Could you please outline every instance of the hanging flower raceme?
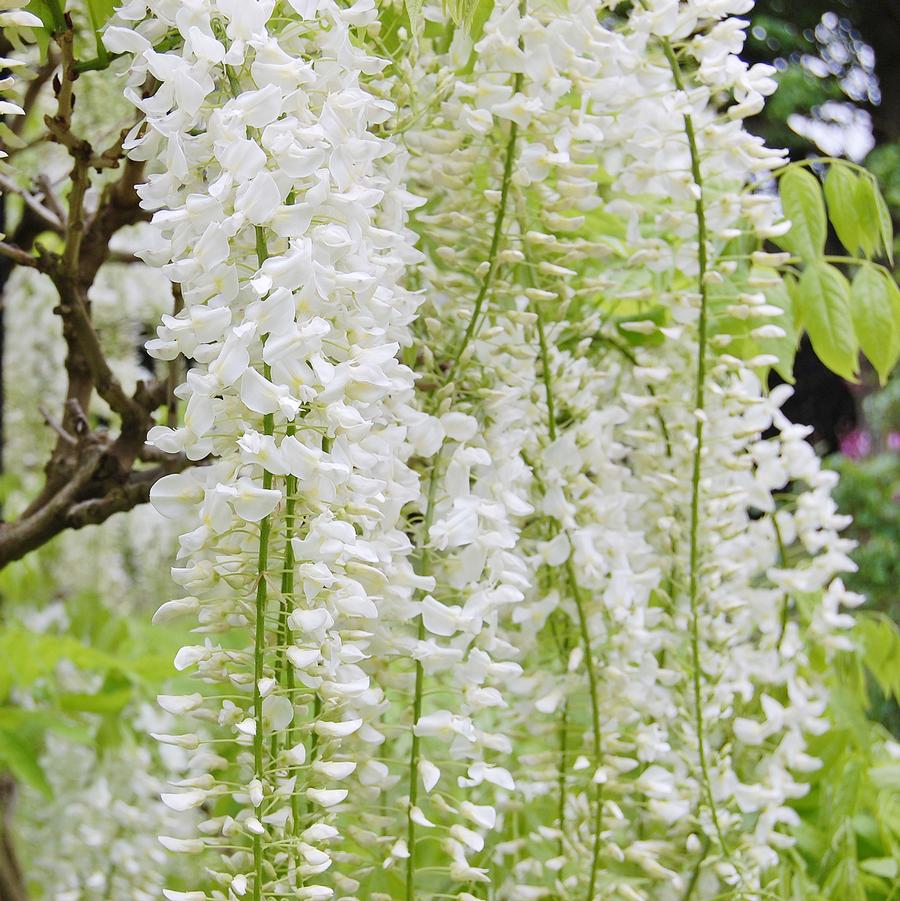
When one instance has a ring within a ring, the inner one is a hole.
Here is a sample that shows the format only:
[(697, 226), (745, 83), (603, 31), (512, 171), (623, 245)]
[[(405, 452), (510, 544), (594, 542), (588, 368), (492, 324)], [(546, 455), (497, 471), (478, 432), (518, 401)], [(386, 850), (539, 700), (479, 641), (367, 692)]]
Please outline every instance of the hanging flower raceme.
[[(220, 849), (221, 861), (213, 866), (214, 897), (284, 895), (312, 899), (351, 895), (359, 884), (333, 864), (330, 848), (340, 836), (340, 812), (378, 788), (382, 770), (372, 762), (384, 737), (379, 727), (384, 698), (366, 663), (392, 609), (429, 581), (416, 578), (408, 561), (409, 541), (397, 525), (401, 507), (418, 493), (416, 476), (405, 467), (404, 397), (412, 393), (412, 373), (396, 361), (417, 303), (399, 284), (405, 265), (418, 259), (404, 221), (415, 199), (403, 190), (401, 151), (374, 133), (393, 111), (377, 87), (384, 63), (363, 50), (354, 33), (374, 20), (374, 7), (364, 2), (345, 8), (333, 2), (213, 2), (190, 6), (164, 1), (123, 5), (104, 37), (110, 51), (129, 54), (127, 94), (145, 116), (126, 142), (132, 157), (149, 161), (149, 180), (140, 189), (143, 207), (154, 211), (155, 245), (143, 255), (171, 278), (184, 307), (166, 318), (148, 348), (159, 360), (186, 356), (194, 362), (177, 394), (185, 407), (181, 427), (155, 427), (149, 439), (164, 451), (180, 451), (205, 465), (158, 482), (150, 499), (163, 514), (194, 514), (197, 526), (183, 536), (173, 577), (186, 594), (161, 606), (156, 619), (194, 615), (204, 642), (181, 649), (174, 665), (202, 683), (190, 694), (160, 698), (163, 708), (199, 722), (196, 731), (158, 738), (192, 751), (193, 776), (163, 798), (176, 811), (201, 807), (208, 812), (197, 839), (178, 844), (177, 851)], [(168, 892), (170, 898), (208, 897), (202, 892)]]
[[(588, 108), (596, 68), (590, 8), (574, 5), (563, 15), (545, 4), (497, 4), (480, 43), (472, 75), (461, 76), (441, 110), (444, 125), (409, 137), (418, 154), (413, 166), (427, 175), (438, 200), (419, 221), (439, 243), (427, 267), (435, 318), (424, 320), (432, 338), (471, 326), (473, 353), (464, 397), (477, 397), (481, 389), (497, 403), (473, 408), (487, 438), (492, 416), (500, 409), (495, 447), (500, 491), (518, 494), (516, 531), (530, 523), (512, 558), (524, 563), (517, 602), (498, 619), (494, 644), (507, 649), (524, 674), (512, 686), (516, 709), (501, 714), (507, 736), (527, 737), (536, 752), (523, 759), (518, 798), (501, 797), (504, 819), (498, 832), (522, 837), (497, 845), (492, 876), (513, 860), (514, 874), (503, 890), (510, 897), (540, 897), (560, 876), (568, 893), (595, 892), (598, 874), (608, 866), (600, 859), (601, 769), (600, 731), (601, 681), (594, 655), (609, 632), (594, 598), (611, 582), (606, 554), (615, 555), (617, 584), (634, 583), (638, 597), (647, 595), (655, 580), (645, 544), (627, 529), (628, 496), (613, 500), (627, 484), (628, 473), (617, 464), (618, 446), (604, 447), (603, 436), (623, 414), (619, 407), (600, 415), (597, 408), (605, 387), (588, 360), (561, 354), (547, 340), (544, 318), (585, 311), (580, 297), (561, 280), (577, 275), (573, 267), (610, 251), (585, 237), (584, 219), (598, 206), (596, 149), (602, 138), (602, 120)], [(471, 271), (492, 278), (471, 314), (453, 303), (469, 289)], [(493, 223), (505, 216), (505, 228), (474, 243), (484, 223)], [(488, 185), (481, 200), (473, 200), (468, 185), (476, 181)], [(458, 372), (452, 340), (447, 343), (451, 374)], [(639, 657), (645, 645), (621, 641)], [(590, 315), (582, 325), (587, 332), (597, 325)], [(622, 697), (619, 686), (610, 686), (609, 698)], [(471, 481), (485, 494), (481, 474)], [(459, 531), (471, 535), (478, 520)], [(567, 692), (578, 698), (569, 710)], [(571, 102), (583, 90), (585, 103)], [(484, 175), (495, 171), (496, 187)], [(535, 830), (527, 839), (521, 825)]]
[[(628, 19), (616, 19), (603, 4), (569, 4), (565, 11), (498, 3), (478, 45), (472, 74), (463, 74), (441, 106), (441, 125), (409, 137), (425, 182), (436, 200), (419, 220), (433, 247), (426, 269), (434, 318), (425, 320), (431, 348), (471, 315), (460, 298), (473, 294), (471, 273), (493, 276), (472, 347), (485, 346), (486, 372), (503, 372), (500, 386), (478, 373), (525, 427), (517, 446), (508, 427), (503, 459), (510, 485), (525, 486), (518, 553), (534, 583), (500, 625), (499, 637), (525, 672), (506, 692), (505, 732), (521, 742), (516, 796), (501, 801), (501, 822), (488, 871), (506, 897), (669, 896), (700, 884), (703, 893), (754, 891), (786, 840), (801, 782), (788, 772), (790, 752), (803, 754), (804, 735), (821, 729), (824, 699), (817, 677), (794, 645), (784, 662), (760, 638), (759, 593), (777, 546), (772, 495), (786, 485), (747, 481), (756, 454), (776, 445), (758, 439), (778, 416), (751, 370), (775, 362), (767, 353), (740, 359), (748, 338), (760, 348), (783, 334), (780, 309), (765, 299), (776, 258), (757, 251), (739, 280), (731, 242), (745, 235), (754, 252), (762, 239), (784, 233), (775, 199), (748, 189), (784, 160), (741, 127), (774, 86), (767, 67), (748, 67), (739, 60), (744, 24), (728, 17), (747, 3), (635, 5)], [(811, 563), (824, 585), (849, 562), (832, 515), (827, 553)], [(474, 241), (499, 209), (512, 211), (492, 257)], [(858, 602), (837, 583), (825, 594), (831, 627), (846, 627), (836, 608)], [(754, 716), (790, 709), (762, 740), (744, 741)], [(489, 335), (515, 334), (516, 367), (509, 367)], [(811, 474), (812, 498), (827, 494), (827, 478)], [(508, 159), (509, 183), (485, 176)], [(470, 184), (485, 185), (481, 213)], [(789, 599), (770, 606), (781, 623)], [(474, 517), (459, 530), (465, 536), (478, 526)], [(737, 102), (725, 109), (719, 98), (728, 92)], [(434, 75), (425, 90), (437, 92), (442, 82)], [(517, 465), (533, 476), (517, 482)]]
[[(24, 8), (27, 4), (27, 0), (3, 0), (0, 4), (0, 27), (5, 38), (15, 47), (21, 48), (21, 36), (34, 37), (33, 28), (42, 28), (43, 23), (38, 16)], [(20, 58), (2, 56), (0, 60), (0, 69), (4, 74), (0, 75), (0, 116), (22, 116), (25, 112), (22, 107), (12, 99), (4, 96), (15, 84), (14, 71), (27, 64)], [(5, 143), (9, 139), (18, 140), (5, 124), (0, 121), (0, 142)], [(8, 154), (0, 147), (0, 160), (7, 158)]]
[[(738, 895), (754, 891), (788, 839), (776, 830), (796, 819), (788, 804), (804, 790), (789, 772), (787, 749), (802, 751), (805, 733), (821, 731), (825, 697), (803, 658), (779, 662), (760, 638), (759, 583), (772, 559), (778, 532), (758, 511), (774, 512), (771, 494), (785, 487), (786, 479), (761, 486), (747, 478), (779, 397), (766, 402), (752, 368), (773, 364), (774, 356), (740, 360), (741, 344), (727, 317), (765, 327), (753, 339), (773, 338), (780, 310), (765, 302), (767, 257), (757, 253), (742, 282), (736, 277), (731, 240), (749, 231), (750, 244), (782, 230), (773, 199), (747, 193), (746, 186), (778, 160), (740, 130), (739, 121), (757, 102), (720, 112), (703, 86), (706, 59), (719, 56), (734, 80), (726, 85), (739, 101), (748, 76), (758, 93), (772, 89), (759, 70), (750, 76), (736, 56), (742, 25), (723, 18), (730, 8), (689, 10), (668, 4), (660, 25), (652, 12), (635, 7), (628, 26), (605, 39), (618, 45), (596, 76), (620, 77), (640, 66), (654, 90), (617, 101), (604, 96), (602, 108), (611, 113), (599, 159), (615, 178), (603, 191), (609, 211), (631, 218), (629, 244), (640, 249), (628, 260), (598, 266), (613, 307), (638, 308), (587, 341), (583, 314), (556, 330), (614, 377), (604, 398), (595, 369), (592, 386), (601, 392), (596, 408), (614, 415), (612, 436), (600, 442), (606, 455), (627, 465), (618, 482), (635, 492), (626, 505), (639, 516), (633, 521), (642, 533), (625, 542), (643, 579), (630, 578), (614, 542), (597, 541), (597, 527), (615, 501), (615, 491), (604, 490), (594, 511), (568, 508), (576, 529), (572, 565), (583, 580), (599, 575), (593, 598), (609, 580), (593, 625), (603, 637), (601, 659), (611, 695), (600, 704), (603, 729), (612, 738), (598, 777), (608, 794), (600, 855), (610, 862), (598, 883), (631, 898), (655, 882), (661, 897), (700, 886), (701, 897), (730, 885)], [(743, 742), (749, 720), (735, 713), (791, 708), (795, 712), (777, 719), (778, 748)], [(832, 520), (824, 584), (850, 562)], [(560, 393), (563, 421), (571, 422), (575, 385)], [(578, 446), (592, 446), (586, 434), (558, 458), (571, 471)], [(648, 221), (646, 210), (660, 210), (646, 196), (665, 197), (664, 213)], [(662, 347), (635, 349), (647, 334), (664, 339)], [(766, 787), (749, 790), (739, 773), (766, 780)], [(833, 604), (857, 602), (836, 583)], [(593, 462), (587, 477), (596, 482), (604, 470)], [(778, 684), (777, 709), (767, 690)], [(822, 491), (820, 478), (812, 477), (814, 495)], [(776, 604), (775, 621), (784, 615), (784, 604)], [(697, 54), (697, 70), (683, 55)], [(661, 579), (651, 570), (663, 562)]]
[[(173, 812), (160, 801), (161, 780), (155, 773), (178, 779), (185, 752), (163, 747), (156, 753), (130, 736), (100, 753), (80, 742), (59, 736), (49, 738), (40, 763), (52, 782), (52, 798), (40, 796), (31, 788), (23, 799), (24, 818), (19, 827), (30, 873), (34, 873), (33, 891), (63, 901), (78, 901), (86, 897), (125, 897), (140, 901), (156, 901), (168, 880), (180, 877), (188, 867), (188, 860), (170, 855), (166, 849), (197, 840), (180, 836), (195, 825), (199, 815)], [(167, 724), (172, 718), (146, 707), (136, 712), (135, 724), (141, 731)], [(80, 676), (74, 672), (67, 676), (75, 682)], [(133, 712), (130, 708), (121, 714), (130, 718)], [(161, 846), (158, 835), (165, 837)]]

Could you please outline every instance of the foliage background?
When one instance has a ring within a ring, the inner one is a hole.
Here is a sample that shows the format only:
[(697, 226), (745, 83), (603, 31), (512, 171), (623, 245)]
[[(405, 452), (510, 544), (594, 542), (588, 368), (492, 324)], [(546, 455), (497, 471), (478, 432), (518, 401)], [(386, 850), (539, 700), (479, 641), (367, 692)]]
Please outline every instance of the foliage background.
[[(878, 177), (896, 226), (900, 221), (900, 55), (900, 4), (878, 0), (762, 0), (756, 4), (747, 50), (751, 58), (778, 66), (779, 89), (766, 107), (766, 111), (749, 124), (773, 146), (788, 147), (794, 160), (818, 154), (845, 156), (862, 163)], [(900, 517), (900, 381), (896, 376), (881, 390), (871, 370), (864, 371), (862, 385), (850, 386), (827, 371), (804, 345), (796, 364), (797, 391), (789, 406), (793, 419), (816, 426), (813, 439), (843, 476), (838, 496), (842, 509), (854, 516), (853, 536), (861, 542), (855, 558), (861, 569), (851, 581), (853, 588), (868, 595), (871, 607), (900, 622), (900, 566), (897, 559)]]

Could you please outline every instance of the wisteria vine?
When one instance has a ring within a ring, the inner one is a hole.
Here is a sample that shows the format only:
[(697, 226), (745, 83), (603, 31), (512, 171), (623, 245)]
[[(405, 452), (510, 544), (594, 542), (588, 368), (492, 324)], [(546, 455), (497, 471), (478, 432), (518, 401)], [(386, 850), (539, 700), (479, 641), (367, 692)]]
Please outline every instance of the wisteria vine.
[(174, 665), (198, 684), (159, 703), (195, 727), (158, 739), (191, 751), (191, 775), (162, 797), (174, 811), (201, 811), (195, 838), (163, 837), (167, 849), (200, 855), (196, 884), (165, 890), (171, 901), (235, 898), (365, 899), (694, 899), (766, 897), (771, 872), (792, 841), (803, 774), (816, 766), (805, 741), (825, 728), (826, 693), (810, 649), (840, 650), (857, 598), (839, 580), (851, 566), (831, 488), (801, 430), (779, 412), (790, 389), (765, 390), (762, 374), (777, 361), (765, 344), (786, 336), (783, 309), (771, 300), (790, 258), (765, 244), (791, 229), (768, 182), (785, 160), (742, 127), (774, 89), (772, 69), (740, 60), (750, 0), (526, 0), (496, 0), (485, 19), (446, 27), (443, 11), (355, 0), (127, 0), (103, 35), (143, 121), (125, 139), (130, 154), (150, 167), (139, 196), (153, 216), (153, 242), (141, 256), (170, 279), (184, 303), (147, 346), (158, 360), (189, 359), (179, 422), (153, 428), (151, 442), (203, 464), (155, 484), (151, 501), (164, 514), (189, 521), (172, 575), (187, 595), (162, 604), (156, 619), (193, 616), (202, 642), (181, 649)]

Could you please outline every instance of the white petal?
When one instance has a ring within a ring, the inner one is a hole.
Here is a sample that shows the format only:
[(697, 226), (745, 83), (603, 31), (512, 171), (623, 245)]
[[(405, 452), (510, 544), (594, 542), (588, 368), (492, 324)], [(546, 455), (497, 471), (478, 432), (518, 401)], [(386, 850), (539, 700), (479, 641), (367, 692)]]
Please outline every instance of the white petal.
[(176, 715), (180, 715), (188, 713), (199, 708), (203, 702), (203, 696), (197, 693), (186, 695), (158, 695), (156, 700), (159, 706), (167, 712)]
[(418, 771), (424, 786), (427, 793), (431, 792), (438, 782), (440, 777), (440, 769), (429, 761), (422, 759), (418, 765)]
[(199, 599), (192, 596), (171, 600), (162, 604), (157, 610), (152, 619), (153, 624), (159, 624), (171, 621), (185, 615), (196, 611), (199, 606)]
[(315, 771), (331, 779), (339, 781), (349, 776), (356, 770), (357, 764), (352, 761), (318, 761), (312, 766)]
[(281, 196), (277, 185), (272, 175), (263, 170), (248, 183), (244, 184), (238, 192), (235, 204), (235, 211), (243, 212), (249, 222), (255, 225), (262, 225), (270, 220), (281, 204)]
[(154, 483), (150, 490), (150, 502), (159, 513), (169, 518), (181, 517), (188, 511), (200, 504), (204, 497), (204, 489), (193, 476), (183, 473), (176, 473), (165, 476)]
[(273, 512), (278, 505), (282, 498), (281, 491), (276, 489), (266, 489), (259, 486), (252, 480), (247, 478), (240, 478), (237, 483), (237, 493), (231, 500), (237, 515), (242, 519), (249, 522), (258, 522)]
[(314, 726), (314, 731), (321, 736), (337, 738), (349, 736), (358, 730), (362, 725), (362, 719), (355, 719), (339, 722), (317, 721)]
[(204, 851), (206, 847), (205, 842), (201, 839), (196, 838), (190, 839), (184, 839), (160, 835), (158, 840), (167, 850), (178, 853), (200, 853)]
[(305, 792), (308, 798), (323, 807), (330, 807), (340, 803), (348, 797), (348, 790), (344, 789), (318, 789), (310, 788)]
[(160, 797), (162, 801), (166, 806), (175, 811), (182, 812), (199, 807), (206, 801), (207, 793), (199, 790), (176, 793), (162, 793)]
[(272, 731), (282, 731), (292, 722), (294, 715), (294, 708), (290, 700), (282, 695), (271, 695), (263, 699), (263, 722)]

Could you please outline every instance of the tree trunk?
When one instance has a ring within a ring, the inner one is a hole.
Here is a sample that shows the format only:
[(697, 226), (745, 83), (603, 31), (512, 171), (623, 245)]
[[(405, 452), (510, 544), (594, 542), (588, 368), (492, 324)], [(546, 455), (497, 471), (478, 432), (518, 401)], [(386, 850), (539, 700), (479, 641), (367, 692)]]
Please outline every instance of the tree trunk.
[[(0, 776), (0, 901), (28, 901), (24, 877), (16, 854), (10, 822), (13, 814), (16, 791), (16, 784), (11, 774), (3, 772)], [(4, 420), (5, 416), (4, 354), (5, 344), (5, 317), (4, 290), (13, 268), (10, 260), (0, 259), (0, 475), (3, 471), (5, 438)], [(5, 197), (0, 193), (0, 232), (5, 231), (6, 219)], [(0, 519), (2, 519), (2, 507), (0, 507)]]
[(16, 787), (14, 779), (8, 774), (3, 774), (0, 778), (0, 901), (28, 901), (28, 895), (23, 874), (15, 850), (10, 822), (15, 805)]

